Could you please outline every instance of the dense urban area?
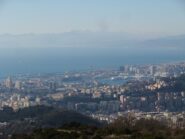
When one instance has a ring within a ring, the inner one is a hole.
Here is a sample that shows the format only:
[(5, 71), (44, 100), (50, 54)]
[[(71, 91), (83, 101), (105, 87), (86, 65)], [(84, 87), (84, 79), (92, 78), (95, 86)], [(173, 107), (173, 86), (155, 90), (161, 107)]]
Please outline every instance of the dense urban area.
[(134, 116), (135, 121), (139, 121), (143, 119), (161, 121), (171, 128), (178, 128), (183, 129), (185, 125), (185, 65), (184, 61), (179, 63), (175, 63), (150, 65), (126, 65), (122, 66), (117, 70), (93, 70), (77, 72), (56, 73), (50, 74), (31, 74), (10, 76), (5, 79), (2, 79), (0, 85), (0, 119), (1, 121), (0, 126), (1, 136), (5, 134), (7, 136), (17, 132), (10, 130), (16, 125), (28, 123), (37, 121), (35, 118), (21, 116), (25, 120), (19, 121), (7, 117), (11, 114), (20, 117), (22, 112), (23, 114), (28, 108), (41, 107), (41, 112), (46, 109), (51, 107), (54, 109), (62, 109), (68, 111), (72, 111), (79, 114), (81, 116), (87, 116), (102, 123), (107, 123), (111, 124), (121, 117), (128, 117), (128, 115)]

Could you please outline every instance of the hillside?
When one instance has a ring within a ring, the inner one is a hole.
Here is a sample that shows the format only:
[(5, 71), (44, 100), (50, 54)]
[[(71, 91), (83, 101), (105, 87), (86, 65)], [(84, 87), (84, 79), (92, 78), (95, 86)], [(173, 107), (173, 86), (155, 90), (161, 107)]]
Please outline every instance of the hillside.
[(0, 132), (1, 132), (6, 136), (10, 134), (14, 134), (19, 133), (19, 134), (24, 133), (31, 133), (33, 130), (41, 128), (56, 128), (60, 127), (65, 124), (68, 124), (74, 122), (84, 125), (100, 126), (99, 122), (88, 117), (73, 111), (70, 111), (62, 109), (50, 107), (42, 106), (38, 106), (34, 107), (31, 107), (18, 110), (20, 111), (15, 112), (10, 108), (5, 108), (4, 110), (0, 111), (0, 120), (1, 122), (5, 122), (9, 123), (3, 128), (0, 128)]
[(77, 123), (73, 123), (66, 125), (65, 125), (60, 128), (40, 129), (35, 131), (31, 134), (29, 135), (25, 134), (13, 135), (11, 139), (184, 139), (185, 137), (185, 131), (182, 129), (174, 129), (167, 127), (164, 123), (154, 120), (146, 120), (142, 119), (138, 121), (134, 122), (135, 120), (131, 118), (127, 117), (128, 118), (120, 118), (113, 123), (102, 127), (87, 126), (81, 125)]

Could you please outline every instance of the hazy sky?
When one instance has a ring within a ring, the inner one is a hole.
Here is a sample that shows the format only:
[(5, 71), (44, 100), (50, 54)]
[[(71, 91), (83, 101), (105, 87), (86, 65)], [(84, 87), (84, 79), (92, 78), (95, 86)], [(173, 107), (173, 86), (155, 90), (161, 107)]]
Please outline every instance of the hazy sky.
[(0, 0), (0, 34), (9, 33), (13, 34), (32, 33), (58, 33), (72, 31), (111, 31), (117, 32), (119, 31), (137, 34), (149, 34), (168, 35), (185, 34), (185, 0)]

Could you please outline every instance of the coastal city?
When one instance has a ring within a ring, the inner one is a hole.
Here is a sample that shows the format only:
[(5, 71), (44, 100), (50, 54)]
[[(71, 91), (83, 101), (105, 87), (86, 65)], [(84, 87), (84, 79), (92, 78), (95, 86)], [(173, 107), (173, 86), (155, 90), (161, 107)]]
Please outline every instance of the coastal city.
[(10, 76), (5, 79), (2, 79), (0, 85), (0, 107), (2, 111), (5, 107), (10, 107), (15, 111), (27, 107), (42, 105), (49, 106), (58, 107), (79, 112), (98, 120), (110, 123), (120, 116), (131, 114), (138, 119), (145, 118), (152, 118), (160, 120), (172, 121), (176, 126), (184, 127), (185, 119), (184, 120), (185, 112), (185, 90), (174, 89), (173, 87), (174, 79), (177, 78), (185, 73), (185, 62), (178, 62), (180, 63), (175, 63), (152, 65), (125, 65), (116, 70), (98, 70), (78, 72), (54, 73), (49, 74), (19, 75)]
[(0, 139), (185, 139), (185, 9), (185, 0), (90, 0), (6, 0), (0, 0)]

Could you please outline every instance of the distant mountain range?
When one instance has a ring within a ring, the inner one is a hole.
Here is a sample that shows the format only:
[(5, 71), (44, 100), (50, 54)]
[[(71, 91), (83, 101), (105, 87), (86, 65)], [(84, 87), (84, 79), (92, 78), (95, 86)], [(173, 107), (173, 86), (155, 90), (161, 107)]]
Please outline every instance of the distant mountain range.
[(161, 38), (150, 40), (148, 40), (142, 43), (146, 46), (157, 47), (185, 47), (185, 35), (180, 35), (178, 36), (173, 36)]
[(173, 36), (166, 37), (154, 39), (150, 39), (144, 40), (140, 38), (143, 38), (138, 36), (125, 33), (101, 32), (81, 32), (75, 31), (77, 32), (72, 32), (57, 34), (32, 34), (12, 35), (10, 34), (0, 35), (0, 46), (3, 47), (33, 47), (66, 47), (87, 46), (133, 46), (137, 45), (146, 46), (152, 46), (179, 47), (183, 47), (185, 44), (185, 35)]

